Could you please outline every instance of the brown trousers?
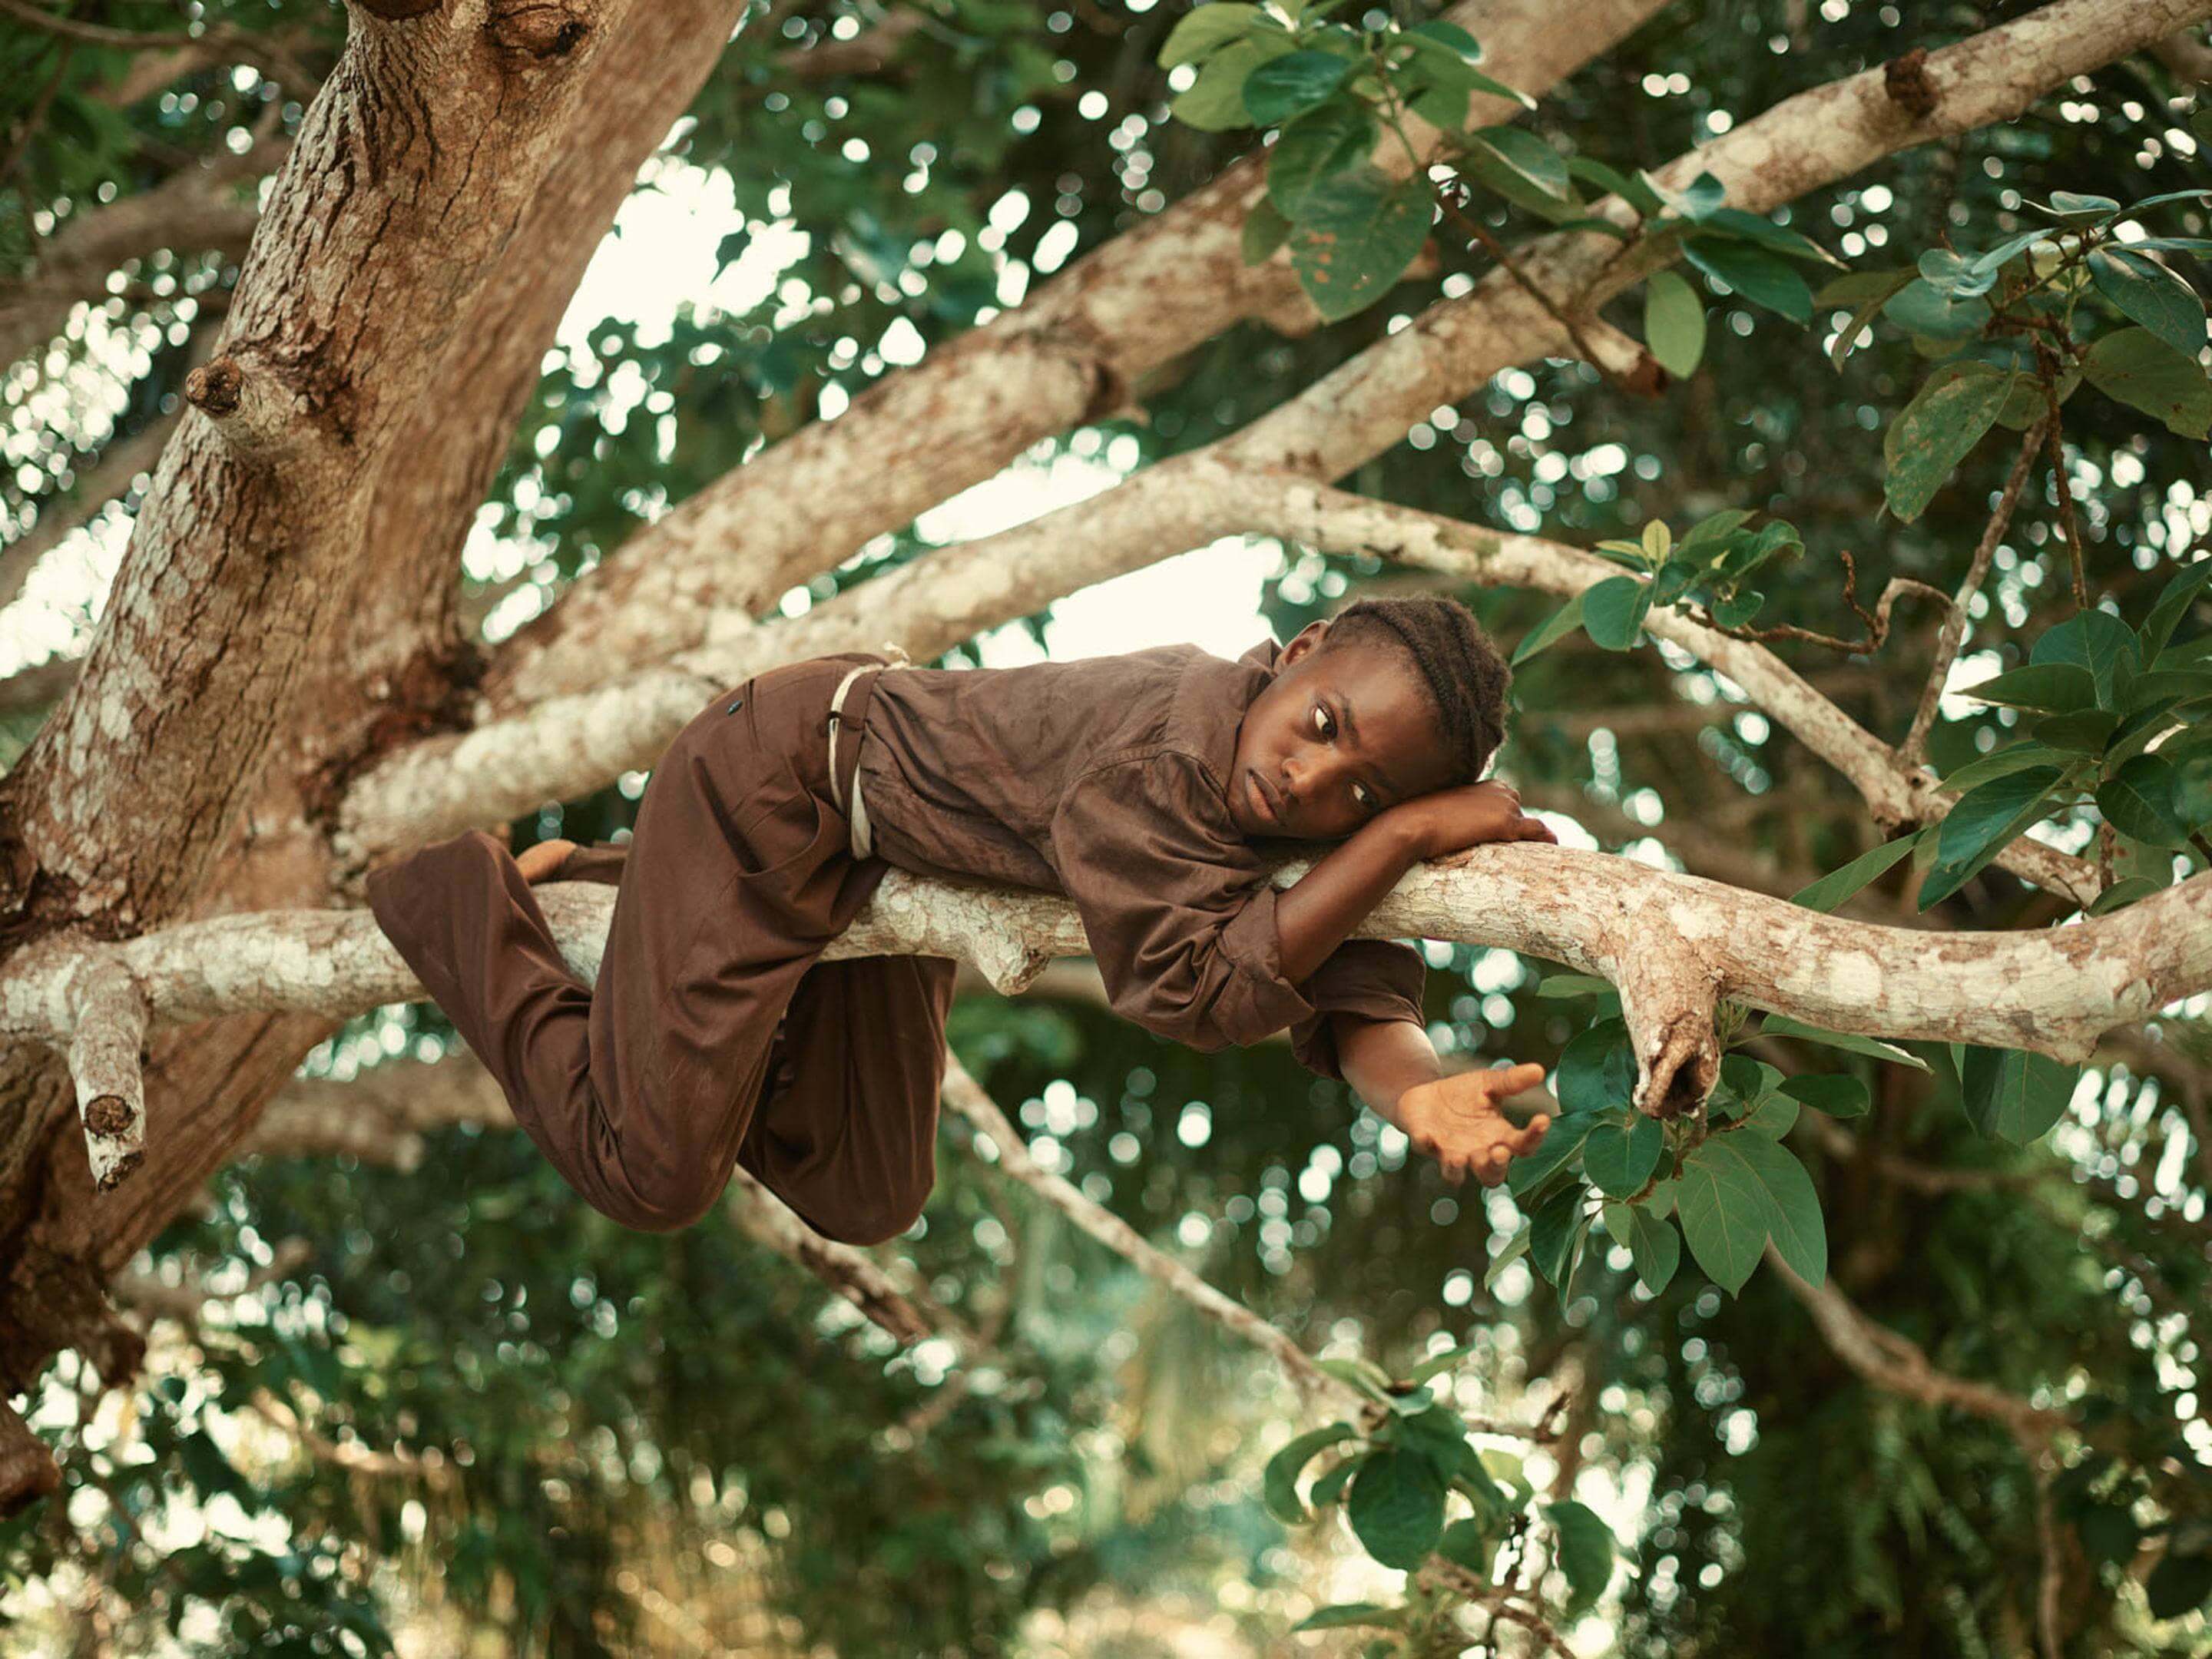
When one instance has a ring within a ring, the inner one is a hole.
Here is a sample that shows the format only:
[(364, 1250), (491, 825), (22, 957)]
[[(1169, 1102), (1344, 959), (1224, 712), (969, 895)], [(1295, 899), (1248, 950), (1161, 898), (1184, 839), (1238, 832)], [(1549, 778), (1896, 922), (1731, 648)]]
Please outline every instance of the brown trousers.
[[(563, 963), (530, 887), (501, 842), (479, 830), (434, 844), (369, 872), (367, 897), (380, 927), (503, 1090), (520, 1126), (571, 1185), (597, 1209), (641, 1231), (674, 1231), (703, 1217), (740, 1164), (827, 1238), (878, 1243), (910, 1228), (931, 1191), (954, 963), (911, 956), (817, 960), (872, 895), (889, 866), (850, 856), (848, 821), (830, 788), (827, 714), (836, 684), (866, 656), (847, 655), (789, 665), (723, 694), (684, 727), (653, 770), (629, 845), (579, 848), (550, 878), (606, 881), (618, 889), (597, 987), (586, 987)], [(848, 693), (836, 753), (847, 801), (865, 710), (877, 676), (863, 673)]]

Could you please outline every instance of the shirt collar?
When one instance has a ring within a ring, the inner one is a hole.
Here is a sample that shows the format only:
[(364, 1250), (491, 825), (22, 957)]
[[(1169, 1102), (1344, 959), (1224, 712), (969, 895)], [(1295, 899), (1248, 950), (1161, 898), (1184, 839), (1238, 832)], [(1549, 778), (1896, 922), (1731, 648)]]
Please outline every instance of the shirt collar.
[(1224, 793), (1232, 774), (1238, 732), (1249, 706), (1274, 677), (1280, 647), (1272, 637), (1257, 643), (1233, 662), (1200, 650), (1184, 670), (1169, 719), (1167, 737), (1174, 746), (1200, 759), (1215, 787)]

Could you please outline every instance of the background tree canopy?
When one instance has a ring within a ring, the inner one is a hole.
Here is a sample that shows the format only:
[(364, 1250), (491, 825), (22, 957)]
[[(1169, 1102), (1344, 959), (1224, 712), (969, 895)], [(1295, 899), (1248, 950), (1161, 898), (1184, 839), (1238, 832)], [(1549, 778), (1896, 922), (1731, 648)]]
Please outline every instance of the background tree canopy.
[[(1285, 1653), (2198, 1654), (2212, 1637), (2212, 1446), (2202, 1373), (2212, 1234), (2212, 1035), (2206, 996), (2112, 1034), (2085, 1068), (1987, 1047), (1844, 1044), (1723, 1012), (1717, 1091), (1664, 1127), (1627, 1109), (1635, 1072), (1613, 988), (1500, 948), (1430, 942), (1429, 1012), (1439, 1048), (1473, 1062), (1541, 1060), (1568, 1119), (1515, 1190), (1453, 1187), (1340, 1085), (1316, 1081), (1285, 1046), (1200, 1056), (1112, 1016), (1079, 973), (1003, 999), (978, 986), (955, 1006), (952, 1048), (1045, 1169), (1315, 1353), (1407, 1376), (1433, 1354), (1455, 1407), (1521, 1433), (1477, 1435), (1460, 1555), (1481, 1583), (1517, 1574), (1525, 1620), (1425, 1572), (1426, 1482), (1389, 1399), (1358, 1420), (1389, 1431), (1285, 1504), (1262, 1470), (1291, 1437), (1328, 1422), (1267, 1353), (1074, 1224), (949, 1111), (923, 1221), (875, 1255), (957, 1335), (901, 1346), (816, 1278), (764, 1246), (740, 1206), (672, 1236), (637, 1234), (592, 1211), (471, 1084), (452, 1032), (428, 1004), (387, 1006), (313, 1031), (295, 1079), (222, 1133), (109, 1288), (149, 1335), (143, 1369), (9, 1339), (13, 1396), (62, 1486), (0, 1526), (14, 1651), (1088, 1656)], [(1521, 661), (1501, 769), (1564, 842), (1926, 932), (2029, 930), (2149, 902), (2209, 860), (2204, 545), (2211, 50), (2200, 31), (2165, 36), (2039, 92), (2018, 118), (1885, 142), (1872, 165), (1747, 212), (1641, 172), (1713, 142), (1801, 93), (1891, 65), (1887, 97), (1928, 119), (1953, 90), (1941, 49), (2039, 15), (2033, 6), (1771, 0), (1577, 8), (785, 3), (741, 9), (741, 26), (689, 104), (649, 112), (641, 194), (732, 204), (720, 265), (741, 275), (661, 322), (571, 312), (518, 379), (487, 370), (418, 388), (410, 416), (459, 449), (491, 445), (482, 507), (449, 514), (436, 646), (362, 667), (400, 688), (338, 739), (301, 744), (294, 816), (341, 842), (336, 805), (371, 764), (532, 699), (501, 678), (513, 642), (556, 647), (561, 605), (744, 465), (852, 416), (1059, 273), (1165, 222), (1242, 158), (1282, 147), (1240, 245), (1254, 270), (1279, 248), (1305, 296), (1210, 332), (1030, 447), (1014, 465), (1079, 460), (1115, 479), (1242, 434), (1342, 367), (1524, 258), (1532, 283), (1570, 268), (1549, 233), (1671, 254), (1340, 477), (1339, 489), (1445, 519), (1602, 551), (1620, 568), (1565, 610), (1540, 583), (1479, 580), (1385, 555), (1271, 542), (1279, 556), (1261, 596), (1276, 635), (1379, 592), (1463, 596)], [(410, 26), (406, 6), (0, 0), (0, 684), (11, 784), (65, 708), (129, 560), (133, 520), (185, 476), (180, 424), (222, 401), (189, 377), (260, 315), (240, 259), (311, 169), (271, 177), (318, 100), (361, 96), (362, 39)], [(1850, 777), (1734, 678), (1640, 624), (1672, 605), (1758, 636), (1882, 744), (1912, 729), (1938, 649), (1957, 653), (1920, 759), (1966, 799), (1951, 816), (1872, 809)], [(776, 626), (925, 565), (945, 538), (908, 520), (751, 607)], [(1449, 124), (1488, 76), (1541, 94), (1496, 107), (1455, 165), (1401, 183), (1365, 161), (1411, 112)], [(514, 823), (516, 845), (619, 836), (636, 810), (637, 769)], [(355, 611), (397, 639), (412, 600), (373, 515), (347, 534)], [(20, 1282), (42, 1182), (90, 1189), (44, 1157), (9, 1177)], [(571, 50), (492, 8), (487, 50), (550, 62)], [(10, 1115), (80, 1136), (59, 1093), (11, 1078)], [(1756, 1232), (1729, 1243), (1726, 1151), (1752, 1181)], [(2021, 878), (2030, 827), (2087, 890)], [(307, 889), (232, 888), (208, 913), (308, 904)], [(1950, 595), (1980, 572), (1962, 640), (1938, 645)], [(449, 458), (425, 444), (406, 466), (428, 497)], [(1407, 54), (1366, 82), (1360, 53), (1389, 40)], [(1146, 306), (1194, 305), (1171, 270)]]

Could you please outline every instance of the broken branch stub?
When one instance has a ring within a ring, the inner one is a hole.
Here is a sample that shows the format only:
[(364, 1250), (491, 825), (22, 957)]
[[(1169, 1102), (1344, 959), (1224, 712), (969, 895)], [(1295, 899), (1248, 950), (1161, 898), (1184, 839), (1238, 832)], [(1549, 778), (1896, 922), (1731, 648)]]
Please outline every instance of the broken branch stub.
[(86, 1138), (88, 1161), (96, 1188), (104, 1192), (116, 1187), (143, 1158), (145, 1122), (142, 1048), (148, 1021), (148, 1005), (133, 976), (112, 950), (99, 950), (81, 957), (68, 982), (68, 1000), (73, 1026), (66, 1050)]

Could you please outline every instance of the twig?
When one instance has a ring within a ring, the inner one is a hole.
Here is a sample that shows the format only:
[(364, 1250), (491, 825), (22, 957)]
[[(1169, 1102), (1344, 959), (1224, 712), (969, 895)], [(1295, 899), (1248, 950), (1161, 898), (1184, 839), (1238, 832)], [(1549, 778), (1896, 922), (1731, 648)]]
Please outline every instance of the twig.
[[(1528, 276), (1518, 263), (1486, 227), (1461, 210), (1459, 204), (1442, 188), (1432, 193), (1445, 214), (1472, 234), (1498, 266), (1564, 330), (1580, 356), (1616, 389), (1635, 397), (1651, 397), (1658, 389), (1650, 377), (1622, 375), (1609, 368), (1583, 332), (1580, 323)], [(1638, 364), (1650, 362), (1647, 349)], [(1454, 184), (1464, 189), (1463, 181), (1455, 179)]]
[(2028, 1453), (2035, 1490), (2036, 1522), (2042, 1561), (2037, 1608), (2041, 1659), (2063, 1659), (2063, 1644), (2060, 1623), (2060, 1604), (2063, 1583), (2063, 1564), (2046, 1457), (2031, 1449), (2023, 1442), (2023, 1450)]
[[(23, 126), (4, 162), (0, 162), (0, 185), (10, 179), (28, 153), (29, 147), (40, 128), (66, 75), (75, 44), (65, 40), (60, 48), (53, 73), (25, 117)], [(27, 195), (24, 205), (24, 224), (36, 235), (35, 218)]]
[(1969, 570), (1958, 590), (1939, 635), (1935, 660), (1909, 731), (1898, 753), (1899, 765), (1908, 772), (1919, 767), (1924, 743), (1940, 704), (1942, 692), (1965, 635), (1970, 600), (1984, 578), (2030, 473), (2038, 446), (2042, 442), (2049, 416), (2030, 427), (1990, 520), (1977, 547)]
[(2056, 390), (2057, 362), (2056, 354), (2039, 334), (2033, 340), (2047, 413), (2043, 434), (2047, 446), (2060, 515), (2070, 557), (2073, 595), (2077, 613), (2088, 608), (2081, 544), (2071, 485), (2063, 460), (2061, 418)]
[(1853, 655), (1872, 654), (1886, 644), (1894, 599), (1903, 595), (1919, 595), (1949, 606), (1951, 596), (1927, 584), (1909, 578), (1892, 577), (1870, 615), (1859, 603), (1856, 593), (1855, 562), (1848, 550), (1838, 550), (1845, 571), (1844, 600), (1866, 629), (1866, 637), (1857, 641), (1848, 641), (1790, 624), (1776, 624), (1763, 628), (1723, 625), (1701, 607), (1683, 602), (1676, 608), (1700, 625), (1732, 638), (1760, 643), (1791, 639)]

